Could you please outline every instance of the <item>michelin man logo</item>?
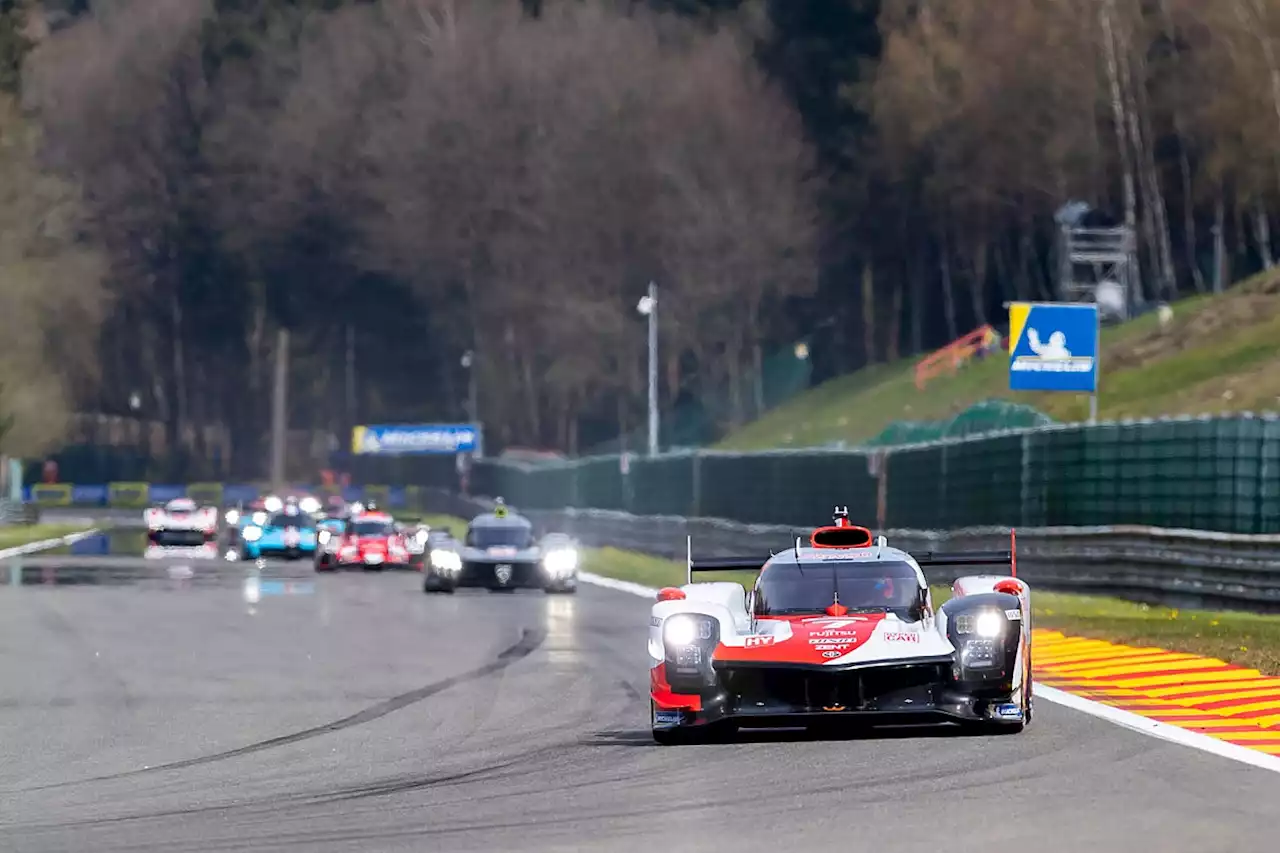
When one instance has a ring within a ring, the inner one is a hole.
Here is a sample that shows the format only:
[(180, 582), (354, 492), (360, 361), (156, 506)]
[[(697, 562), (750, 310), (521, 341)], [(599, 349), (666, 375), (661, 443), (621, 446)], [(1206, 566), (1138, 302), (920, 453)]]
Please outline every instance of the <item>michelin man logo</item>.
[(1093, 368), (1094, 358), (1087, 356), (1073, 356), (1068, 348), (1065, 334), (1060, 331), (1052, 331), (1047, 342), (1042, 341), (1037, 329), (1030, 327), (1027, 331), (1028, 344), (1034, 355), (1017, 356), (1012, 366), (1013, 371), (1079, 373), (1089, 373)]

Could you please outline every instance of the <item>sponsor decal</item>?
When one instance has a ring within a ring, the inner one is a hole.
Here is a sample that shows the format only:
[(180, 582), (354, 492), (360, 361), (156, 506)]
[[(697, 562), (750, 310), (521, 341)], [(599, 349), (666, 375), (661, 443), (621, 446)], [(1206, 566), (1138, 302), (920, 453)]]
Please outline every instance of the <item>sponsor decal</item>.
[(1005, 614), (1008, 620), (1013, 621), (1020, 621), (1022, 616), (1020, 609), (1010, 609), (1005, 611)]
[(488, 549), (487, 553), (492, 556), (499, 557), (512, 557), (516, 555), (517, 551), (516, 547), (504, 546), (493, 546)]
[(906, 632), (891, 632), (885, 634), (884, 637), (887, 642), (920, 643), (920, 638), (918, 634)]
[(495, 576), (499, 583), (505, 585), (511, 580), (513, 570), (511, 565), (507, 564), (498, 564), (495, 569)]
[(996, 705), (991, 712), (993, 716), (1003, 719), (1022, 719), (1022, 710), (1018, 705), (1010, 703)]
[(675, 710), (668, 710), (660, 709), (654, 711), (654, 723), (660, 725), (679, 725), (682, 720), (682, 712)]
[(744, 638), (744, 645), (746, 648), (768, 646), (774, 643), (775, 637), (768, 635), (758, 635), (756, 636), (748, 636)]
[(829, 651), (824, 651), (821, 657), (829, 659), (840, 657), (843, 652), (831, 650)]
[(843, 628), (867, 621), (867, 617), (859, 616), (852, 617), (812, 617), (802, 620), (807, 624), (814, 624), (821, 623), (824, 630), (831, 630)]
[(661, 627), (663, 620), (661, 617), (653, 616), (651, 615), (650, 623), (651, 627)]
[(848, 642), (838, 643), (810, 640), (810, 644), (814, 646), (815, 650), (820, 651), (844, 651), (854, 644)]

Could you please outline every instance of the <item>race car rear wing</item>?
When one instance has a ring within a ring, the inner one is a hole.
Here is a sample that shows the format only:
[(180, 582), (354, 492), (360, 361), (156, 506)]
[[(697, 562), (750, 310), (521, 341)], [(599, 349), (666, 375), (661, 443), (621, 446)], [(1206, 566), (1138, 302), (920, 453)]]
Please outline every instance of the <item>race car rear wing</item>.
[[(1016, 531), (1010, 530), (1010, 550), (982, 550), (947, 552), (914, 552), (910, 555), (921, 568), (932, 566), (1009, 566), (1013, 577), (1017, 577), (1016, 562)], [(693, 559), (691, 537), (687, 537), (687, 583), (691, 583), (694, 572), (729, 571), (759, 571), (770, 557), (742, 557)], [(877, 537), (877, 543), (882, 547), (885, 543), (884, 537)], [(796, 540), (796, 548), (800, 549), (800, 540)]]
[(698, 572), (727, 571), (759, 571), (768, 560), (770, 556), (757, 557), (702, 558), (695, 561), (692, 555), (692, 544), (691, 537), (687, 537), (687, 572), (686, 583), (692, 583), (693, 573)]
[(948, 552), (914, 552), (910, 554), (921, 568), (933, 566), (1009, 566), (1012, 576), (1016, 577), (1016, 531), (1010, 530), (1010, 550), (983, 550)]

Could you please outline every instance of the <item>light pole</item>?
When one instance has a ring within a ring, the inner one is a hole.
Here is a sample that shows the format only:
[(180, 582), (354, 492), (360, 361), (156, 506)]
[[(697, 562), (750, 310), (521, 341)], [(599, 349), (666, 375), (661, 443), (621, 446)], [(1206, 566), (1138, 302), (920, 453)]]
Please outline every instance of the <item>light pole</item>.
[(460, 364), (468, 373), (468, 391), (467, 412), (470, 423), (477, 431), (477, 443), (472, 455), (478, 458), (483, 457), (483, 441), (478, 412), (478, 384), (476, 372), (476, 360), (473, 351), (467, 350), (461, 357)]
[(657, 349), (658, 319), (657, 315), (658, 307), (657, 284), (650, 281), (647, 295), (639, 300), (637, 311), (648, 318), (648, 452), (650, 456), (657, 456), (659, 449), (658, 388), (658, 356)]

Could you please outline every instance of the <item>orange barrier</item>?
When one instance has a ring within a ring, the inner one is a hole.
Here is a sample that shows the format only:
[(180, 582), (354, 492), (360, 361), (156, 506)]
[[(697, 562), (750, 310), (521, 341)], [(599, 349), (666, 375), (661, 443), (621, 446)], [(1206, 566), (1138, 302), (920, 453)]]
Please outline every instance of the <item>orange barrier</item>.
[(944, 372), (954, 374), (975, 352), (993, 347), (1000, 339), (998, 334), (993, 327), (987, 324), (956, 340), (919, 361), (915, 368), (915, 382), (917, 388), (923, 390), (929, 380)]

